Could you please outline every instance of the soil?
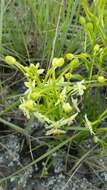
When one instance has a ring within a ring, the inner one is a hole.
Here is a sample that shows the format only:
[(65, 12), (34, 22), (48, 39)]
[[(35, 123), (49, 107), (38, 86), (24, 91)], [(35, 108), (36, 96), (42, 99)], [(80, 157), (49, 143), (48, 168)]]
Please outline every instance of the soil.
[[(92, 174), (91, 179), (91, 181), (88, 174), (89, 171), (83, 165), (72, 178), (72, 176), (67, 176), (64, 172), (64, 168), (63, 157), (57, 152), (58, 153), (54, 153), (56, 158), (53, 164), (53, 170), (49, 173), (47, 172), (45, 177), (39, 177), (40, 167), (40, 165), (45, 165), (43, 161), (39, 165), (35, 165), (35, 167), (30, 167), (25, 171), (19, 174), (18, 175), (17, 177), (13, 177), (5, 183), (0, 184), (0, 190), (101, 190), (107, 190), (107, 172), (103, 171), (100, 175), (100, 180), (96, 177), (95, 177), (94, 173)], [(17, 171), (17, 169), (22, 167), (25, 163), (25, 165), (29, 162), (31, 161), (29, 156), (23, 157), (23, 160), (22, 157), (22, 153), (21, 155), (22, 147), (22, 138), (20, 135), (7, 133), (6, 135), (1, 136), (0, 141), (0, 148), (1, 146), (0, 153), (0, 176), (1, 178), (13, 173), (13, 172)], [(107, 157), (106, 159), (106, 163), (107, 161)]]

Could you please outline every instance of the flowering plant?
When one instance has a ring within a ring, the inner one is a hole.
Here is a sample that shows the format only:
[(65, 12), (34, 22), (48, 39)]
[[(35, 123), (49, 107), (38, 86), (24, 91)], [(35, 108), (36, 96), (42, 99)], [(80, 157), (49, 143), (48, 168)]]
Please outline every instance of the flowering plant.
[[(33, 116), (37, 118), (40, 123), (43, 123), (46, 129), (46, 135), (53, 135), (66, 133), (70, 128), (75, 121), (77, 121), (77, 117), (81, 110), (82, 97), (84, 96), (84, 92), (89, 88), (89, 84), (95, 82), (103, 84), (107, 81), (102, 75), (96, 76), (92, 75), (92, 63), (93, 61), (91, 56), (85, 53), (81, 53), (78, 55), (73, 55), (72, 53), (68, 53), (63, 57), (53, 59), (51, 68), (45, 74), (45, 70), (40, 68), (40, 63), (35, 64), (31, 63), (30, 65), (25, 67), (16, 61), (15, 57), (7, 56), (5, 58), (5, 62), (9, 64), (14, 64), (22, 71), (26, 78), (25, 84), (26, 90), (21, 100), (20, 108), (23, 112), (25, 116), (29, 119)], [(91, 124), (87, 117), (87, 113), (85, 113), (85, 125), (93, 135)], [(83, 64), (84, 64), (87, 70), (87, 76), (79, 71)], [(100, 48), (97, 44), (94, 48), (94, 55)], [(100, 53), (102, 54), (103, 49)]]

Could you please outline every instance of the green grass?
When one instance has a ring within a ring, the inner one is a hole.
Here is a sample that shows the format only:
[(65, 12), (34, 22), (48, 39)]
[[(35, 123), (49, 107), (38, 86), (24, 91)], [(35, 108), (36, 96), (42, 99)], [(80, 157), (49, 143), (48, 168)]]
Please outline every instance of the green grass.
[(0, 13), (0, 53), (2, 50), (2, 36), (3, 24), (3, 20), (4, 6), (4, 0), (1, 0)]
[[(69, 0), (70, 1), (64, 1), (62, 5), (60, 0), (56, 1), (46, 0), (41, 0), (33, 1), (29, 0), (25, 1), (20, 0), (18, 1), (8, 1), (8, 3), (5, 2), (5, 12), (1, 11), (1, 33), (0, 37), (2, 44), (2, 51), (3, 49), (2, 55), (10, 54), (14, 55), (22, 61), (28, 62), (31, 61), (40, 61), (43, 63), (49, 63), (50, 58), (52, 53), (53, 43), (57, 26), (57, 20), (60, 15), (58, 28), (58, 32), (56, 34), (55, 46), (55, 50), (54, 55), (59, 56), (64, 52), (64, 48), (66, 44), (66, 51), (75, 51), (78, 47), (81, 39), (80, 33), (77, 32), (77, 20), (79, 16), (79, 8), (80, 0), (73, 1)], [(68, 42), (67, 39), (68, 31), (70, 30), (71, 27), (72, 32), (70, 36)], [(61, 6), (62, 7), (60, 12), (59, 16), (59, 10)], [(74, 22), (74, 15), (77, 18)], [(4, 6), (3, 4), (4, 1), (1, 1), (2, 3), (1, 5)], [(2, 7), (1, 8), (3, 11)], [(76, 36), (75, 34), (76, 31)]]

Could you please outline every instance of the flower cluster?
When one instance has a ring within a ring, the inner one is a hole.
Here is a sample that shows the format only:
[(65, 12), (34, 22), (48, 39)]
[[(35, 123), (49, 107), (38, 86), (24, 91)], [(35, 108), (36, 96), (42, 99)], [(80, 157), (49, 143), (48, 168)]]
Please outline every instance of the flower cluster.
[[(68, 126), (72, 124), (75, 120), (77, 116), (80, 111), (79, 104), (79, 97), (83, 96), (85, 89), (86, 91), (85, 81), (83, 80), (75, 82), (71, 81), (73, 76), (75, 76), (75, 74), (73, 74), (73, 70), (75, 70), (80, 64), (79, 59), (72, 54), (73, 53), (69, 53), (64, 55), (64, 59), (63, 57), (59, 58), (54, 58), (52, 61), (52, 67), (48, 70), (46, 74), (44, 76), (44, 69), (41, 69), (39, 63), (35, 64), (32, 63), (28, 66), (22, 66), (21, 64), (17, 62), (15, 58), (10, 56), (6, 56), (5, 61), (9, 64), (13, 64), (17, 66), (24, 74), (26, 78), (25, 84), (26, 90), (23, 97), (21, 99), (20, 109), (22, 110), (24, 114), (27, 118), (28, 119), (33, 116), (37, 118), (40, 122), (44, 123), (45, 128), (46, 126), (47, 133), (45, 134), (50, 135), (63, 134), (66, 130), (66, 126)], [(61, 71), (58, 75), (56, 68), (59, 68), (64, 67), (62, 73)], [(67, 65), (66, 63), (67, 60)]]

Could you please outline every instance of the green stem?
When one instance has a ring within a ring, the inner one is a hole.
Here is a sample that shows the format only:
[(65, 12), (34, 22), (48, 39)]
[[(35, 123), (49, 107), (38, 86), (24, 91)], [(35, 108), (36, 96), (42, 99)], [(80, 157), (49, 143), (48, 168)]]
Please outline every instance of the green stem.
[(92, 125), (96, 125), (100, 123), (101, 121), (105, 116), (106, 114), (107, 116), (107, 109), (105, 109), (103, 113), (98, 117), (98, 119), (93, 122), (92, 121)]
[(24, 135), (28, 136), (30, 135), (28, 135), (26, 130), (12, 123), (5, 120), (1, 118), (0, 117), (0, 122), (12, 129)]

